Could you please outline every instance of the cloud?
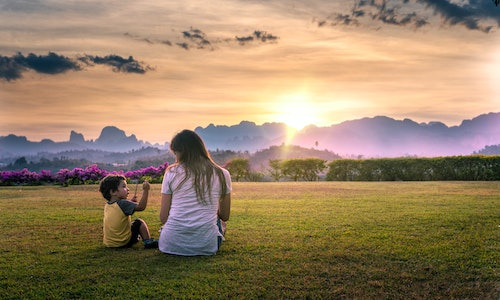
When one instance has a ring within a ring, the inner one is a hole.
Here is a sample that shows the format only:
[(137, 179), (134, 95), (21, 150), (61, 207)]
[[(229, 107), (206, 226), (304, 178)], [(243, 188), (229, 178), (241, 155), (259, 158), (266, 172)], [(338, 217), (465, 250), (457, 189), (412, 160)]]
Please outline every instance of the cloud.
[(54, 10), (60, 10), (60, 8), (54, 5), (49, 4), (44, 1), (36, 0), (4, 0), (0, 2), (0, 10), (4, 11), (17, 12), (30, 13), (43, 11), (44, 12), (54, 12)]
[[(211, 47), (211, 42), (206, 39), (206, 35), (201, 30), (192, 28), (188, 31), (183, 31), (182, 33), (184, 38), (193, 44), (199, 49), (204, 49), (208, 47)], [(184, 48), (187, 50), (187, 48), (183, 47)]]
[(186, 50), (189, 50), (189, 46), (188, 44), (184, 42), (185, 43), (176, 43), (178, 46)]
[(273, 42), (280, 38), (278, 37), (268, 33), (265, 31), (254, 31), (254, 33), (248, 36), (241, 37), (235, 36), (235, 40), (242, 45), (255, 41), (259, 41), (263, 43), (268, 42)]
[(321, 20), (314, 20), (320, 28), (327, 25), (334, 26), (357, 26), (367, 19), (389, 25), (402, 26), (410, 26), (416, 29), (423, 27), (430, 24), (429, 19), (430, 15), (425, 13), (425, 9), (430, 10), (434, 14), (440, 16), (444, 23), (451, 26), (462, 25), (468, 29), (481, 31), (486, 33), (490, 32), (493, 26), (485, 26), (484, 23), (491, 20), (496, 21), (497, 27), (500, 26), (500, 13), (489, 0), (463, 0), (459, 5), (456, 1), (446, 0), (417, 0), (413, 1), (407, 0), (355, 0), (354, 5), (349, 14), (344, 14), (336, 12), (332, 13), (328, 18)]
[(53, 75), (64, 73), (68, 71), (79, 71), (83, 69), (82, 63), (86, 66), (91, 66), (95, 64), (102, 64), (112, 66), (115, 72), (137, 73), (142, 74), (149, 70), (154, 69), (149, 66), (145, 66), (141, 63), (137, 61), (131, 56), (127, 59), (117, 55), (110, 55), (103, 57), (87, 55), (76, 59), (73, 59), (51, 52), (46, 55), (38, 55), (31, 53), (25, 56), (20, 52), (10, 57), (0, 55), (0, 80), (12, 81), (22, 78), (22, 73), (32, 70), (38, 73)]
[(176, 45), (181, 48), (186, 50), (195, 49), (202, 49), (215, 50), (216, 45), (236, 43), (244, 45), (254, 42), (266, 43), (271, 42), (275, 42), (280, 38), (266, 31), (256, 30), (251, 34), (246, 36), (236, 36), (233, 38), (227, 38), (221, 37), (213, 39), (209, 39), (206, 33), (199, 29), (191, 28), (188, 30), (182, 31), (180, 37), (176, 42), (172, 42), (169, 40), (162, 40), (146, 38), (128, 33), (124, 33), (125, 36), (141, 42), (145, 42), (149, 44), (161, 44), (169, 46)]
[(158, 44), (162, 44), (170, 46), (172, 46), (172, 42), (171, 42), (168, 40), (162, 40), (154, 39), (143, 37), (126, 32), (125, 34), (124, 32), (124, 36), (131, 38), (137, 41), (145, 42), (151, 45)]
[(112, 67), (114, 72), (134, 73), (143, 74), (148, 71), (154, 69), (151, 67), (146, 65), (146, 66), (136, 60), (131, 56), (127, 59), (117, 55), (112, 54), (104, 57), (88, 55), (79, 58), (79, 60), (83, 62), (88, 65), (96, 64), (103, 65), (107, 65)]
[(11, 58), (3, 56), (0, 56), (0, 79), (3, 79), (9, 81), (18, 79), (22, 77), (21, 73), (25, 71), (27, 69), (21, 65), (18, 64)]
[(435, 13), (441, 16), (445, 23), (452, 25), (462, 25), (471, 30), (479, 30), (488, 33), (494, 26), (485, 26), (481, 23), (488, 20), (495, 20), (498, 28), (500, 25), (500, 11), (495, 7), (494, 7), (492, 2), (488, 0), (470, 1), (465, 1), (462, 5), (453, 3), (451, 1), (439, 0), (417, 0), (417, 2), (424, 4), (427, 8), (431, 8)]
[(0, 78), (9, 81), (22, 78), (22, 73), (29, 70), (33, 70), (38, 73), (49, 74), (53, 75), (63, 73), (70, 70), (77, 71), (81, 70), (81, 68), (77, 62), (67, 57), (51, 52), (46, 55), (36, 55), (32, 53), (28, 54), (28, 56), (18, 53), (12, 57), (0, 56)]

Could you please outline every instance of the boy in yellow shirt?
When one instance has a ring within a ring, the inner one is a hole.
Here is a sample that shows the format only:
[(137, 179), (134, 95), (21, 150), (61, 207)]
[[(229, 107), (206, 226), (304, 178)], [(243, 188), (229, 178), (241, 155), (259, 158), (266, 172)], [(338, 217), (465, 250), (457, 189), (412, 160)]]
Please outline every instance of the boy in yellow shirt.
[(134, 195), (131, 200), (127, 200), (129, 190), (124, 176), (112, 174), (107, 176), (101, 180), (99, 189), (103, 196), (107, 201), (104, 208), (103, 233), (103, 242), (106, 247), (121, 247), (125, 248), (130, 247), (138, 242), (138, 236), (140, 235), (143, 241), (145, 248), (158, 248), (158, 242), (151, 238), (147, 224), (142, 219), (138, 218), (131, 222), (131, 215), (136, 211), (142, 211), (146, 209), (150, 185), (146, 180), (143, 184), (143, 193), (140, 202), (137, 204), (137, 196)]

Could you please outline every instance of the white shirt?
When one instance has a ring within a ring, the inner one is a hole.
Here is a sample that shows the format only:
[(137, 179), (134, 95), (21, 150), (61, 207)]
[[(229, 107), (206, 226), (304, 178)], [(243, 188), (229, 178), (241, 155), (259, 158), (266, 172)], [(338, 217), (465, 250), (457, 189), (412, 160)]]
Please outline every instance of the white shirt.
[[(215, 172), (212, 178), (211, 191), (211, 200), (208, 196), (208, 192), (204, 197), (206, 204), (200, 203), (197, 199), (192, 178), (188, 178), (186, 182), (180, 187), (179, 186), (185, 175), (184, 166), (178, 165), (167, 170), (164, 176), (162, 184), (162, 194), (171, 194), (172, 198), (171, 205), (167, 221), (163, 226), (160, 234), (159, 243), (159, 250), (166, 253), (186, 256), (203, 255), (212, 255), (216, 253), (218, 249), (218, 236), (221, 236), (217, 226), (217, 213), (219, 205), (220, 194), (221, 188), (219, 179)], [(226, 181), (227, 193), (231, 193), (231, 180), (229, 171), (222, 169)]]

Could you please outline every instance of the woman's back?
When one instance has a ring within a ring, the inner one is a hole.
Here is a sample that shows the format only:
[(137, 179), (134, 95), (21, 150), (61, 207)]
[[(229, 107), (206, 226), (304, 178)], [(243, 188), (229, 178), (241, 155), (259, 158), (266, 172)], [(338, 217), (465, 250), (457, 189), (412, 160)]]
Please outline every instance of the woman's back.
[[(165, 174), (162, 185), (162, 194), (171, 195), (171, 199), (170, 208), (167, 221), (163, 227), (160, 235), (159, 246), (160, 251), (167, 253), (181, 255), (210, 255), (215, 254), (218, 249), (218, 237), (222, 236), (217, 225), (217, 212), (219, 208), (219, 199), (221, 199), (221, 181), (216, 174), (215, 169), (210, 183), (205, 183), (205, 193), (201, 197), (197, 197), (193, 176), (186, 177), (186, 170), (182, 164), (178, 164), (168, 169)], [(225, 178), (226, 188), (226, 193), (230, 193), (231, 189), (231, 180), (228, 170), (222, 169)]]

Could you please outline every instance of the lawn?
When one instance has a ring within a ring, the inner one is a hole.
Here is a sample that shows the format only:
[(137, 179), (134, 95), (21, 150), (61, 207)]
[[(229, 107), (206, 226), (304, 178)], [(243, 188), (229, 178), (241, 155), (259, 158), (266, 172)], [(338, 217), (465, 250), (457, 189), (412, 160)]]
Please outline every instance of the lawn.
[[(500, 259), (500, 182), (492, 182), (332, 182), (234, 183), (231, 218), (228, 224), (227, 238), (218, 254), (211, 257), (181, 257), (166, 255), (156, 250), (143, 249), (142, 242), (131, 249), (113, 250), (102, 246), (102, 211), (104, 203), (95, 185), (78, 186), (0, 187), (0, 225), (2, 232), (0, 247), (0, 299), (40, 298), (65, 299), (71, 298), (116, 299), (177, 298), (287, 298), (358, 298), (362, 299), (399, 298), (457, 298), (500, 299), (499, 263)], [(158, 238), (160, 185), (153, 185), (147, 211), (134, 214), (147, 222), (154, 236)]]

